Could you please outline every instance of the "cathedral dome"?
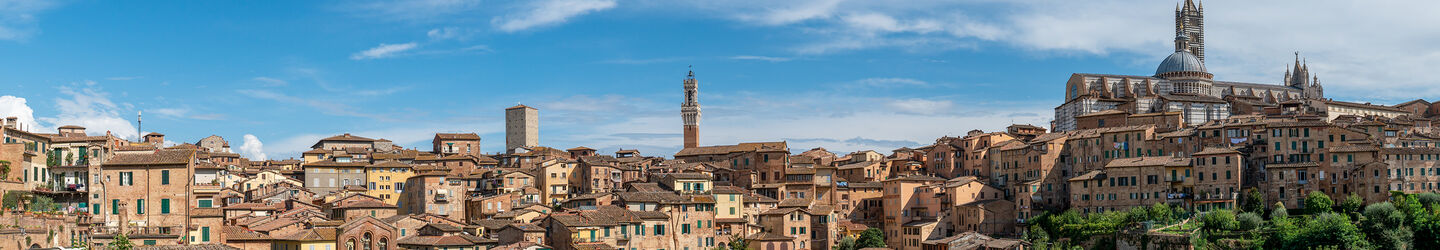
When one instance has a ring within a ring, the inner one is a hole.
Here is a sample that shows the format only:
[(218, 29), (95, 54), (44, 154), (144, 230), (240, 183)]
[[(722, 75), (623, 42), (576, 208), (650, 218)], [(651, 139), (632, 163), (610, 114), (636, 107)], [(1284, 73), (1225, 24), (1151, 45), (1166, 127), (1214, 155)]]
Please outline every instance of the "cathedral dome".
[(1166, 73), (1177, 72), (1196, 72), (1207, 73), (1203, 62), (1193, 54), (1187, 51), (1177, 51), (1172, 54), (1162, 61), (1154, 74), (1158, 76)]

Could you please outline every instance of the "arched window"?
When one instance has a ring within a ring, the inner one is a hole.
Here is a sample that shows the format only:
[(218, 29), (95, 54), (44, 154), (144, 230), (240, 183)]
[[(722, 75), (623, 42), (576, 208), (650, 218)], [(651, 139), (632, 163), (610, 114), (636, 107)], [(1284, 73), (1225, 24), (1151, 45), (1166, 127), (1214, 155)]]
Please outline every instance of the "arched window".
[(344, 248), (346, 250), (355, 250), (355, 246), (356, 242), (354, 238), (351, 238), (346, 241)]
[(380, 250), (388, 250), (388, 241), (386, 238), (382, 237), (378, 240), (377, 245), (377, 249)]
[(372, 241), (372, 234), (369, 232), (365, 232), (362, 237), (361, 240), (361, 245), (364, 250), (371, 250), (373, 246), (371, 243)]

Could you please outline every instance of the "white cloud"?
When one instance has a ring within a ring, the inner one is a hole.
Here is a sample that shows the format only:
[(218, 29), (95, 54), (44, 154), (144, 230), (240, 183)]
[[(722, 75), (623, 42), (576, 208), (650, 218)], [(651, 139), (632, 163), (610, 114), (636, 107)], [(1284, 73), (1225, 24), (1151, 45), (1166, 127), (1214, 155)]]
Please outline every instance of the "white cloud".
[(874, 87), (889, 87), (912, 86), (926, 86), (930, 84), (925, 81), (909, 78), (867, 78), (856, 81), (859, 85)]
[(491, 21), (492, 25), (501, 31), (512, 32), (538, 27), (563, 23), (574, 17), (598, 11), (614, 8), (617, 4), (615, 0), (546, 0), (534, 2), (519, 13), (494, 17)]
[(738, 19), (742, 21), (766, 25), (785, 25), (810, 20), (830, 17), (842, 1), (838, 0), (798, 0), (796, 1), (724, 1), (701, 3), (706, 8), (726, 9), (734, 12), (732, 18)]
[(247, 158), (253, 160), (258, 160), (262, 161), (268, 159), (267, 155), (264, 151), (263, 143), (253, 134), (245, 134), (243, 137), (243, 141), (238, 150)]
[(38, 125), (33, 115), (34, 111), (29, 107), (25, 98), (7, 95), (5, 96), (0, 96), (0, 119), (11, 117), (16, 117), (18, 122), (22, 125), (18, 126), (18, 127), (31, 132), (40, 132), (35, 129)]
[(0, 40), (7, 40), (24, 41), (39, 32), (38, 21), (37, 15), (41, 12), (53, 8), (58, 5), (57, 1), (41, 0), (0, 0)]
[(914, 98), (909, 99), (893, 100), (886, 105), (898, 113), (924, 115), (932, 115), (952, 112), (954, 107), (953, 102), (946, 100), (930, 100)]
[(184, 108), (159, 108), (157, 109), (147, 109), (147, 111), (151, 111), (152, 113), (157, 114), (164, 116), (168, 116), (174, 118), (180, 118), (185, 117), (189, 110)]
[(101, 90), (91, 82), (87, 81), (84, 88), (77, 88), (70, 86), (60, 86), (60, 93), (69, 98), (61, 97), (55, 99), (57, 115), (52, 117), (42, 117), (37, 119), (52, 128), (65, 125), (79, 125), (87, 128), (87, 133), (94, 134), (103, 134), (108, 131), (117, 136), (129, 139), (138, 139), (135, 125), (121, 115), (131, 110), (128, 104), (123, 106), (111, 101), (108, 93)]
[(455, 15), (479, 9), (483, 7), (480, 0), (373, 0), (366, 1), (347, 2), (341, 9), (352, 11), (365, 16), (389, 20), (417, 22), (426, 22), (445, 19)]
[[(959, 97), (932, 96), (905, 98), (880, 97), (869, 91), (854, 91), (848, 88), (836, 88), (780, 93), (712, 93), (704, 97), (704, 115), (700, 123), (700, 140), (702, 145), (718, 145), (745, 142), (790, 140), (791, 150), (801, 151), (820, 146), (838, 152), (873, 149), (884, 151), (900, 147), (927, 144), (941, 135), (962, 135), (970, 129), (999, 130), (1012, 123), (1047, 125), (1050, 117), (1034, 115), (1050, 113), (1050, 104), (970, 102), (963, 106), (951, 101)], [(585, 146), (602, 150), (622, 148), (636, 148), (649, 155), (669, 155), (679, 150), (681, 129), (679, 116), (670, 101), (628, 96), (608, 96), (600, 97), (572, 96), (556, 99), (566, 103), (542, 103), (542, 135), (541, 144), (556, 146)], [(573, 119), (556, 119), (570, 114), (547, 115), (544, 110), (561, 113), (597, 114), (608, 119), (577, 120)], [(902, 80), (875, 80), (880, 81), (921, 81), (907, 78), (893, 78)]]
[(260, 83), (264, 86), (284, 86), (288, 85), (288, 81), (283, 80), (274, 78), (266, 77), (255, 77), (251, 79)]
[(443, 28), (438, 28), (430, 30), (426, 33), (427, 37), (433, 40), (445, 40), (461, 38), (465, 35), (460, 28), (454, 27), (445, 27)]
[(396, 44), (388, 44), (382, 43), (376, 47), (365, 50), (351, 55), (349, 59), (356, 60), (362, 60), (386, 58), (397, 56), (407, 51), (417, 48), (419, 45), (413, 41), (408, 43)]
[(736, 56), (729, 57), (729, 59), (736, 60), (753, 60), (757, 61), (778, 62), (783, 62), (792, 60), (792, 58), (784, 57), (759, 56), (751, 55), (738, 55)]
[[(1014, 48), (1042, 56), (1076, 56), (1120, 59), (1142, 67), (1152, 67), (1172, 51), (1174, 7), (1183, 0), (1160, 1), (1138, 0), (1054, 1), (966, 1), (922, 0), (904, 1), (818, 0), (774, 1), (752, 0), (716, 0), (708, 1), (644, 1), (636, 5), (663, 12), (688, 11), (752, 25), (778, 27), (804, 37), (799, 42), (786, 45), (798, 54), (824, 54), (873, 49), (892, 49), (919, 54), (958, 49)], [(1440, 76), (1425, 75), (1440, 62), (1440, 52), (1433, 52), (1433, 41), (1440, 40), (1440, 16), (1429, 13), (1440, 8), (1440, 1), (1382, 1), (1359, 4), (1336, 1), (1265, 1), (1205, 0), (1207, 67), (1219, 80), (1278, 83), (1295, 50), (1309, 59), (1312, 74), (1319, 74), (1329, 96), (1350, 99), (1368, 99), (1396, 103), (1415, 98), (1440, 95)], [(1142, 72), (1094, 72), (1098, 73), (1149, 74)]]

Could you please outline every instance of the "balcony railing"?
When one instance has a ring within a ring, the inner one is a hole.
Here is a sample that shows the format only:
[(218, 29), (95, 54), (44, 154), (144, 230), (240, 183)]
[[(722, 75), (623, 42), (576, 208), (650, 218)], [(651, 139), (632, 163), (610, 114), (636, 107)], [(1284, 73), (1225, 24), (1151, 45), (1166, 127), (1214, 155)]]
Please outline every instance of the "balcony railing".
[[(135, 236), (178, 236), (186, 232), (183, 227), (177, 226), (147, 226), (143, 227), (139, 226), (131, 226), (124, 229), (124, 234), (134, 237)], [(120, 226), (96, 226), (88, 228), (91, 235), (114, 235), (121, 232)]]
[(192, 187), (195, 192), (206, 192), (210, 193), (219, 192), (223, 187), (218, 183), (195, 183)]

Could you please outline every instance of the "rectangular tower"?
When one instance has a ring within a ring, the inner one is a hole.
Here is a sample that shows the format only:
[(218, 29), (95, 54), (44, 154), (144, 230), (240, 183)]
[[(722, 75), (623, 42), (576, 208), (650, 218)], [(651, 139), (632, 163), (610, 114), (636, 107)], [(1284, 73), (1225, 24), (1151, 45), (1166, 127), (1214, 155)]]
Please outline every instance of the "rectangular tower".
[(520, 105), (506, 109), (506, 152), (513, 152), (514, 149), (524, 147), (533, 147), (538, 145), (538, 126), (538, 110), (532, 107)]
[(685, 100), (682, 104), (683, 137), (683, 148), (694, 148), (698, 146), (698, 121), (700, 117), (701, 108), (698, 102), (698, 82), (694, 77), (693, 71), (689, 71), (683, 83), (685, 96)]

